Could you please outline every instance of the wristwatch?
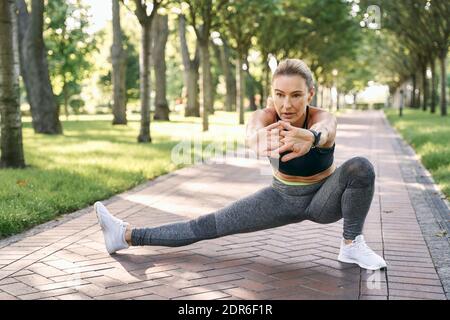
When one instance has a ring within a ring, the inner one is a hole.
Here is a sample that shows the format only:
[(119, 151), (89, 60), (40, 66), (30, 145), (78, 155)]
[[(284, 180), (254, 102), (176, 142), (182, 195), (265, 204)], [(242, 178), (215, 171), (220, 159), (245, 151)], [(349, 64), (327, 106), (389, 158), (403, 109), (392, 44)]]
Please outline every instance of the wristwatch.
[(319, 145), (321, 134), (321, 132), (318, 132), (314, 130), (309, 129), (307, 130), (314, 134), (314, 141), (311, 148), (315, 148)]

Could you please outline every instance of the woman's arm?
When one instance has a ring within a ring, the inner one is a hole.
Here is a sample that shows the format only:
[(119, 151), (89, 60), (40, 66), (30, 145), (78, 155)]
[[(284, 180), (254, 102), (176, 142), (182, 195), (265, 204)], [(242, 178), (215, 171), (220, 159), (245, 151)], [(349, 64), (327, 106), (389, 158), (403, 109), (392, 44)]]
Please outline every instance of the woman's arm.
[[(259, 156), (265, 156), (269, 155), (271, 151), (278, 148), (280, 138), (278, 129), (279, 125), (276, 121), (276, 110), (270, 105), (264, 109), (254, 111), (250, 117), (246, 127), (246, 136), (245, 141), (246, 147), (251, 149)], [(270, 156), (276, 156), (275, 154)]]
[(309, 128), (317, 132), (321, 132), (321, 137), (318, 146), (324, 148), (332, 147), (335, 141), (337, 126), (337, 122), (336, 117), (332, 114), (325, 111), (319, 110), (314, 113), (312, 117), (312, 121), (313, 125)]
[[(314, 134), (309, 130), (292, 126), (289, 122), (283, 121), (278, 121), (284, 129), (279, 133), (283, 137), (280, 141), (281, 145), (279, 149), (273, 151), (273, 153), (283, 153), (290, 150), (291, 152), (285, 155), (281, 159), (282, 162), (288, 161), (294, 158), (302, 156), (310, 150), (314, 142)], [(312, 122), (313, 124), (310, 129), (321, 133), (320, 139), (317, 147), (326, 148), (333, 146), (336, 134), (337, 121), (333, 115), (327, 112), (320, 110), (314, 110), (314, 113), (312, 113), (310, 123)]]

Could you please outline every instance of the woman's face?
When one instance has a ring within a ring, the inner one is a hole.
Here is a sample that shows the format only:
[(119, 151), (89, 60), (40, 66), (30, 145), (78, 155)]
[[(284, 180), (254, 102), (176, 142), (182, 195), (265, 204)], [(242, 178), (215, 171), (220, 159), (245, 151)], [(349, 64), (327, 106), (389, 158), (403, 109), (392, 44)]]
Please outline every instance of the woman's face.
[(311, 101), (314, 94), (314, 89), (308, 90), (305, 79), (298, 75), (280, 75), (273, 80), (272, 87), (272, 96), (276, 110), (281, 120), (289, 122), (291, 125), (299, 127), (303, 125), (300, 121), (305, 112), (307, 106)]

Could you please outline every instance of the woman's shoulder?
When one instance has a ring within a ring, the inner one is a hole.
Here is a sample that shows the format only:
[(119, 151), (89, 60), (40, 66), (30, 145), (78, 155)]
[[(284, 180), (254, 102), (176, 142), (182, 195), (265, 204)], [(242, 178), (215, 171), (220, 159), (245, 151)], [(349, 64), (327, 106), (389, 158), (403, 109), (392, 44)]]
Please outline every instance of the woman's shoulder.
[(328, 114), (332, 115), (332, 113), (328, 111), (323, 108), (318, 107), (309, 105), (309, 107), (311, 114)]
[(335, 116), (330, 112), (322, 108), (317, 107), (309, 105), (310, 119), (314, 120), (313, 121), (313, 123), (323, 120), (325, 118), (334, 118)]
[(265, 116), (267, 116), (272, 122), (273, 123), (277, 121), (277, 113), (274, 106), (269, 106), (261, 110)]

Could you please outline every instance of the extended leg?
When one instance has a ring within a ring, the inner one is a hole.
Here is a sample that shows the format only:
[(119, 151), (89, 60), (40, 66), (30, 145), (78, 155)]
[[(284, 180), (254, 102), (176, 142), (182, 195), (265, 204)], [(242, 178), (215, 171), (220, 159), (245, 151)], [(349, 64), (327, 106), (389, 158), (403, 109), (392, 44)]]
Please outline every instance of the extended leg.
[(285, 201), (280, 194), (271, 187), (266, 187), (251, 195), (241, 199), (215, 212), (187, 221), (168, 224), (150, 228), (141, 228), (133, 229), (131, 233), (131, 244), (135, 246), (142, 245), (148, 245), (169, 246), (173, 247), (187, 245), (199, 241), (207, 239), (211, 239), (233, 234), (251, 232), (283, 225), (301, 220), (298, 208), (291, 203)]

